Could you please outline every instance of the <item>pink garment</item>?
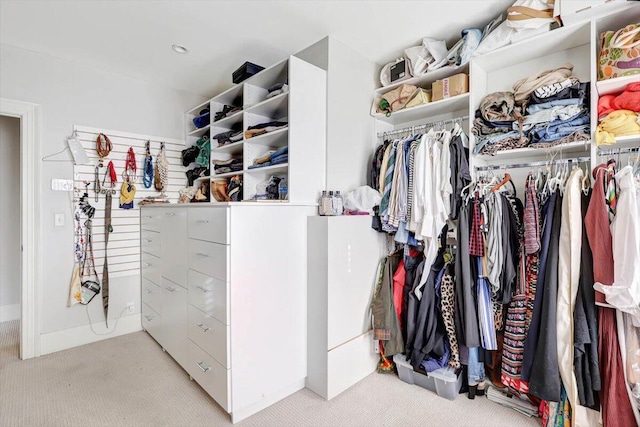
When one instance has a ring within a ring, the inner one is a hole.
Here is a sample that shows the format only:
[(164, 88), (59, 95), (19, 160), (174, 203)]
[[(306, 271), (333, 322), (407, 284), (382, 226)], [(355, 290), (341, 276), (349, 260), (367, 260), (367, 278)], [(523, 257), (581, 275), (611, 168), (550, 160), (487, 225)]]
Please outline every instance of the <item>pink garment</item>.
[(402, 323), (403, 295), (403, 289), (405, 284), (406, 272), (404, 264), (404, 260), (401, 260), (393, 276), (393, 300), (398, 320), (401, 330), (405, 326)]
[(640, 83), (629, 83), (625, 89), (622, 93), (615, 97), (614, 105), (616, 109), (621, 110), (630, 110), (636, 112), (640, 112)]

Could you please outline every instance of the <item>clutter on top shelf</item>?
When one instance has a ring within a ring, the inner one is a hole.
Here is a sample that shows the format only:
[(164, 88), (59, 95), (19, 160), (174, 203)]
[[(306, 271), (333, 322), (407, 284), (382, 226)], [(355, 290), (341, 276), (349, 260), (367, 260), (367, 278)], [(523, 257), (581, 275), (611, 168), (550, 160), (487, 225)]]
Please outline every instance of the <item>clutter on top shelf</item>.
[(432, 85), (432, 101), (436, 101), (455, 96), (468, 92), (469, 88), (468, 83), (468, 77), (465, 73), (460, 73), (444, 79), (435, 81)]

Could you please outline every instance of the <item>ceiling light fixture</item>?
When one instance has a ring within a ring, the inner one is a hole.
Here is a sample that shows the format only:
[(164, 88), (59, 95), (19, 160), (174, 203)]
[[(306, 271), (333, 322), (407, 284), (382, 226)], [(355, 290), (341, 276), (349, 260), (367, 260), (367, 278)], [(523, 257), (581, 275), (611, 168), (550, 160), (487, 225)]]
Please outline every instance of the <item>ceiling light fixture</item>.
[(172, 47), (173, 51), (180, 54), (184, 54), (188, 53), (188, 49), (185, 47), (177, 44), (173, 44)]

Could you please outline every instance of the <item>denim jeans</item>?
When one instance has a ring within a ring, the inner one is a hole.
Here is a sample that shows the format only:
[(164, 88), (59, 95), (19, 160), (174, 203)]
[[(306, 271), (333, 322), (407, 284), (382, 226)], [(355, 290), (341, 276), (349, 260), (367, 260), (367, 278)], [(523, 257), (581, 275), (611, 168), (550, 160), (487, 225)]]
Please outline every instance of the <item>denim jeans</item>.
[(485, 380), (485, 376), (484, 363), (479, 361), (479, 355), (480, 347), (473, 347), (468, 349), (469, 356), (468, 371), (468, 384), (471, 386), (476, 385), (481, 382)]
[(582, 104), (582, 100), (577, 98), (571, 98), (567, 99), (563, 99), (553, 100), (545, 103), (539, 104), (532, 104), (527, 107), (527, 114), (533, 114), (542, 110), (558, 106), (575, 105)]
[(530, 133), (531, 143), (546, 142), (551, 142), (572, 134), (577, 131), (589, 132), (590, 124), (590, 120), (589, 116), (586, 112), (566, 120), (555, 120), (547, 124), (543, 124), (535, 126)]

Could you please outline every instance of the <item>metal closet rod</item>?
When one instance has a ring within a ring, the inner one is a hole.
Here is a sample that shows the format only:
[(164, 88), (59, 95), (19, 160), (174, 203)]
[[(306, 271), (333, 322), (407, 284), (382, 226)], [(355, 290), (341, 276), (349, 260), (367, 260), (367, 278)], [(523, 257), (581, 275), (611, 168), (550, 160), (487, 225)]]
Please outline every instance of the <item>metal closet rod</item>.
[(483, 171), (492, 170), (509, 169), (522, 168), (553, 165), (564, 163), (579, 163), (591, 161), (590, 157), (573, 157), (575, 158), (554, 159), (556, 160), (538, 161), (526, 163), (508, 164), (475, 166), (475, 171)]
[(382, 132), (377, 135), (379, 138), (391, 135), (409, 132), (413, 132), (437, 125), (441, 125), (452, 124), (457, 122), (461, 122), (468, 119), (470, 116), (463, 116), (452, 119), (444, 120), (431, 122), (391, 131)]
[(615, 148), (603, 150), (598, 149), (598, 156), (605, 156), (621, 154), (631, 153), (640, 151), (640, 147), (631, 147), (627, 148)]

